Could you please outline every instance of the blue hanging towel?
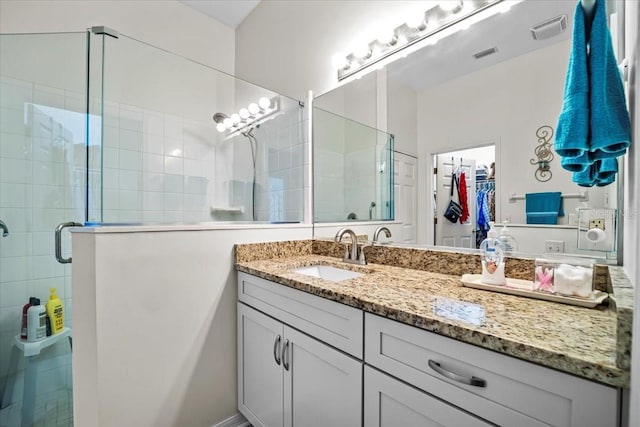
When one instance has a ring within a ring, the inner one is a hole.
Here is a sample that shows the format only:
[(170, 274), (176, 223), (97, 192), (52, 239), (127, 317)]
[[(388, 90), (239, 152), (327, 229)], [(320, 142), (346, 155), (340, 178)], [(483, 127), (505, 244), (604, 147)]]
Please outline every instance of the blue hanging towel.
[(562, 205), (562, 194), (559, 192), (544, 192), (540, 193), (527, 193), (525, 196), (525, 207), (527, 224), (557, 224), (558, 216), (564, 216), (564, 213)]
[[(629, 115), (626, 104), (624, 88), (612, 46), (610, 33), (607, 25), (606, 6), (604, 0), (596, 0), (594, 15), (589, 38), (590, 108), (591, 112), (590, 125), (591, 137), (590, 146), (591, 156), (593, 160), (614, 158), (625, 154), (627, 149), (630, 145), (631, 136)], [(607, 174), (613, 163), (602, 163), (598, 166), (604, 166), (605, 170), (597, 172)]]
[(562, 157), (560, 166), (572, 172), (582, 172), (586, 170), (591, 162), (588, 155), (589, 147), (589, 85), (587, 65), (587, 43), (585, 31), (585, 20), (584, 11), (579, 1), (575, 10), (572, 47), (565, 83), (563, 103), (557, 126), (554, 147), (555, 151)]

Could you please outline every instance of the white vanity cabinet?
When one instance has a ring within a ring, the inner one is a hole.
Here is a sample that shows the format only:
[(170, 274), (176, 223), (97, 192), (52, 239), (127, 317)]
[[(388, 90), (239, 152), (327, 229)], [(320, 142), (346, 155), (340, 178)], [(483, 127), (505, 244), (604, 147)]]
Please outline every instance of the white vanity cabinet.
[[(238, 403), (240, 412), (256, 427), (291, 427), (360, 426), (362, 422), (362, 361), (339, 350), (341, 345), (351, 349), (355, 348), (354, 343), (359, 342), (359, 354), (362, 354), (362, 329), (363, 315), (361, 311), (243, 273), (239, 273), (238, 334)], [(318, 336), (314, 331), (328, 338), (337, 349), (308, 335)]]
[(395, 427), (399, 426), (408, 427), (445, 426), (483, 427), (492, 425), (458, 408), (452, 406), (426, 393), (374, 369), (365, 365), (364, 418), (364, 427)]
[[(618, 415), (619, 411), (618, 390), (613, 388), (484, 349), (414, 327), (367, 313), (365, 317), (365, 363), (392, 376), (380, 380), (382, 373), (370, 374), (368, 370), (365, 375), (365, 427), (391, 425), (381, 421), (395, 417), (395, 423), (402, 426), (433, 425), (452, 426), (481, 425), (476, 418), (473, 423), (455, 421), (460, 412), (452, 412), (458, 408), (499, 426), (538, 427), (546, 426), (563, 427), (614, 427), (619, 425)], [(418, 409), (408, 410), (422, 401), (433, 406), (436, 399), (449, 403), (452, 416), (445, 422), (416, 422)], [(420, 390), (415, 390), (401, 381), (407, 383)]]

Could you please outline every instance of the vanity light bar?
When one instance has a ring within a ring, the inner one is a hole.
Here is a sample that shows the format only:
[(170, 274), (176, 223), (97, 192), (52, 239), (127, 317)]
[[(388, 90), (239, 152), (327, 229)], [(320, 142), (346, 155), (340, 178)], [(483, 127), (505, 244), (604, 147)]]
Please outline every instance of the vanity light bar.
[(280, 100), (279, 95), (271, 98), (263, 97), (256, 102), (251, 103), (245, 108), (240, 109), (237, 113), (232, 114), (221, 123), (215, 127), (220, 132), (225, 132), (227, 138), (235, 136), (256, 126), (274, 118), (280, 114)]
[[(453, 1), (449, 0), (440, 2), (440, 6), (433, 7), (425, 11), (421, 20), (419, 14), (410, 18), (407, 22), (400, 25), (391, 31), (384, 32), (381, 36), (366, 45), (362, 45), (346, 56), (338, 54), (334, 56), (333, 63), (337, 69), (337, 79), (341, 81), (403, 50), (439, 33), (448, 28), (488, 8), (503, 2), (504, 7), (496, 8), (495, 13), (507, 11), (514, 2), (506, 0), (497, 0)], [(453, 8), (442, 7), (453, 4), (457, 6)]]

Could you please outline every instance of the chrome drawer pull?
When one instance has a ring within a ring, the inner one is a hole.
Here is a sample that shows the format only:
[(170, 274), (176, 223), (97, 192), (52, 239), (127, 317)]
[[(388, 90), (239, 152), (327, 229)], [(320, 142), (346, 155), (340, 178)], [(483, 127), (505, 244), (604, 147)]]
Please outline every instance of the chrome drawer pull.
[(287, 338), (284, 343), (282, 354), (282, 363), (284, 368), (288, 371), (290, 366), (289, 361), (289, 357), (288, 350), (290, 341)]
[(281, 335), (277, 335), (276, 339), (274, 342), (273, 352), (274, 358), (278, 366), (281, 364), (280, 351)]
[(441, 367), (439, 363), (434, 361), (430, 359), (428, 362), (428, 366), (440, 374), (452, 380), (468, 385), (479, 387), (486, 387), (486, 381), (480, 378), (473, 376), (469, 378), (447, 370)]

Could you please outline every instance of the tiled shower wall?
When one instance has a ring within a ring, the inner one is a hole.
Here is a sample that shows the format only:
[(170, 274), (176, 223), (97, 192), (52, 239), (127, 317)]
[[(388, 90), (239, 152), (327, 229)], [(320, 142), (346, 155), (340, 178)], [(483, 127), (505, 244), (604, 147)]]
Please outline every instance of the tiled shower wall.
[[(111, 102), (107, 102), (104, 109), (103, 170), (103, 223), (160, 223), (221, 221), (252, 221), (252, 156), (248, 138), (241, 135), (226, 140), (216, 129), (213, 122), (198, 122), (171, 114)], [(303, 140), (302, 109), (288, 112), (254, 130), (257, 141), (256, 160), (256, 197), (258, 221), (301, 221), (303, 210)]]
[[(70, 268), (57, 262), (54, 256), (54, 229), (59, 223), (67, 221), (83, 221), (84, 215), (85, 147), (84, 120), (81, 113), (84, 109), (84, 100), (81, 94), (1, 76), (0, 82), (0, 218), (7, 224), (10, 234), (0, 241), (0, 388), (5, 383), (13, 337), (20, 333), (22, 307), (30, 296), (39, 297), (43, 305), (49, 298), (49, 288), (55, 287), (65, 306), (65, 317), (67, 326), (71, 324), (71, 285)], [(40, 391), (47, 392), (60, 387), (71, 385), (70, 355), (64, 342), (44, 351), (40, 358), (38, 385)], [(68, 257), (70, 249), (69, 233), (64, 233), (63, 246)]]

